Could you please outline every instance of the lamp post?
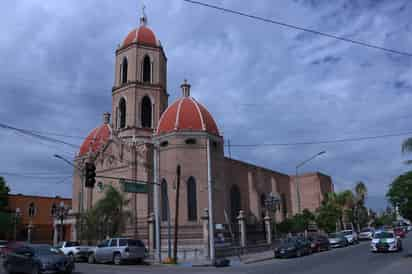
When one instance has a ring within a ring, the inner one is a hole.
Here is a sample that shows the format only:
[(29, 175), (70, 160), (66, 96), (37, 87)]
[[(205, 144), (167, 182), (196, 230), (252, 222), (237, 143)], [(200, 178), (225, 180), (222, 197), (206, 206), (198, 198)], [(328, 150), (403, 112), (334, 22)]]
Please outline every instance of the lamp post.
[(304, 161), (303, 161), (296, 166), (296, 176), (295, 178), (297, 195), (297, 199), (298, 213), (301, 213), (301, 203), (300, 188), (298, 176), (298, 171), (299, 167), (300, 167), (312, 160), (321, 155), (326, 153), (326, 151), (321, 151), (309, 158)]
[(68, 215), (69, 211), (70, 210), (68, 206), (65, 205), (63, 201), (61, 201), (58, 208), (57, 209), (54, 217), (60, 221), (60, 232), (59, 230), (60, 237), (59, 242), (64, 241), (63, 230), (64, 220), (67, 215)]
[(20, 216), (20, 208), (16, 208), (15, 212), (14, 221), (14, 239), (16, 242), (17, 238), (17, 223), (18, 219)]

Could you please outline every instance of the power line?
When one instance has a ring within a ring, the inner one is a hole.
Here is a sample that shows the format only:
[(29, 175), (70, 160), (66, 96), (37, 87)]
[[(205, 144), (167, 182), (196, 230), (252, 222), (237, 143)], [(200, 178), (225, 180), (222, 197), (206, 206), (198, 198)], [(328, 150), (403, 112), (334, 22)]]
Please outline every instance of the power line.
[(383, 51), (394, 54), (402, 55), (412, 57), (412, 53), (401, 51), (380, 46), (365, 42), (331, 34), (312, 29), (291, 24), (271, 19), (266, 18), (259, 16), (246, 13), (210, 4), (197, 1), (189, 0), (183, 0), (185, 2), (206, 7), (222, 11), (228, 13), (234, 14), (269, 23), (279, 25), (283, 27), (289, 28), (306, 32), (338, 40), (358, 45)]
[(338, 143), (353, 142), (371, 140), (380, 139), (403, 136), (412, 135), (412, 131), (408, 131), (408, 132), (389, 134), (370, 136), (358, 137), (329, 140), (313, 141), (302, 142), (288, 143), (272, 143), (250, 144), (231, 144), (231, 147), (256, 147), (279, 146), (295, 146), (306, 145), (329, 144)]

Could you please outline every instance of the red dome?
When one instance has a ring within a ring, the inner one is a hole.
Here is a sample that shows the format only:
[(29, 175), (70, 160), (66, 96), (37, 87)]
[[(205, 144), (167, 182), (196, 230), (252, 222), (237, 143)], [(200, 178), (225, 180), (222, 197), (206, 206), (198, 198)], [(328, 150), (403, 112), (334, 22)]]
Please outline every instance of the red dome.
[(89, 151), (96, 152), (104, 146), (110, 138), (111, 134), (111, 129), (109, 125), (110, 124), (104, 124), (92, 130), (86, 138), (80, 147), (79, 156), (82, 156), (88, 153)]
[(219, 135), (218, 128), (213, 118), (206, 108), (199, 103), (192, 97), (188, 96), (189, 97), (183, 97), (175, 102), (167, 108), (160, 118), (159, 123), (157, 130), (157, 134), (162, 134), (179, 131), (202, 131), (217, 135)]
[(156, 37), (151, 29), (143, 25), (138, 28), (132, 30), (126, 37), (123, 42), (122, 47), (126, 47), (134, 43), (139, 43), (151, 46), (158, 46), (158, 42), (156, 38)]

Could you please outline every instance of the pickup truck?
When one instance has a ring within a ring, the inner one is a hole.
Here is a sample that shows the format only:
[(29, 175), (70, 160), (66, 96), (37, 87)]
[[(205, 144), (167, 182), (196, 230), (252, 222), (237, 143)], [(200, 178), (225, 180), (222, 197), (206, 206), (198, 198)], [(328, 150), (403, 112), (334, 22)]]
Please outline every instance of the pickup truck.
[(74, 260), (78, 261), (80, 260), (87, 261), (88, 257), (89, 257), (90, 253), (93, 253), (94, 247), (86, 246), (81, 246), (78, 242), (72, 241), (65, 241), (60, 243), (55, 247), (60, 250), (66, 255), (70, 257)]

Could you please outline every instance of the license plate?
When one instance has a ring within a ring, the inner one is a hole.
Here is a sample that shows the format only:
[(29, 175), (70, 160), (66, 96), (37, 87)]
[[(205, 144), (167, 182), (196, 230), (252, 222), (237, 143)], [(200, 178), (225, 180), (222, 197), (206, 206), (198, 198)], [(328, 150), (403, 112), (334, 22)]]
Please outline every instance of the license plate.
[(286, 252), (283, 250), (279, 252), (282, 254), (284, 254)]

